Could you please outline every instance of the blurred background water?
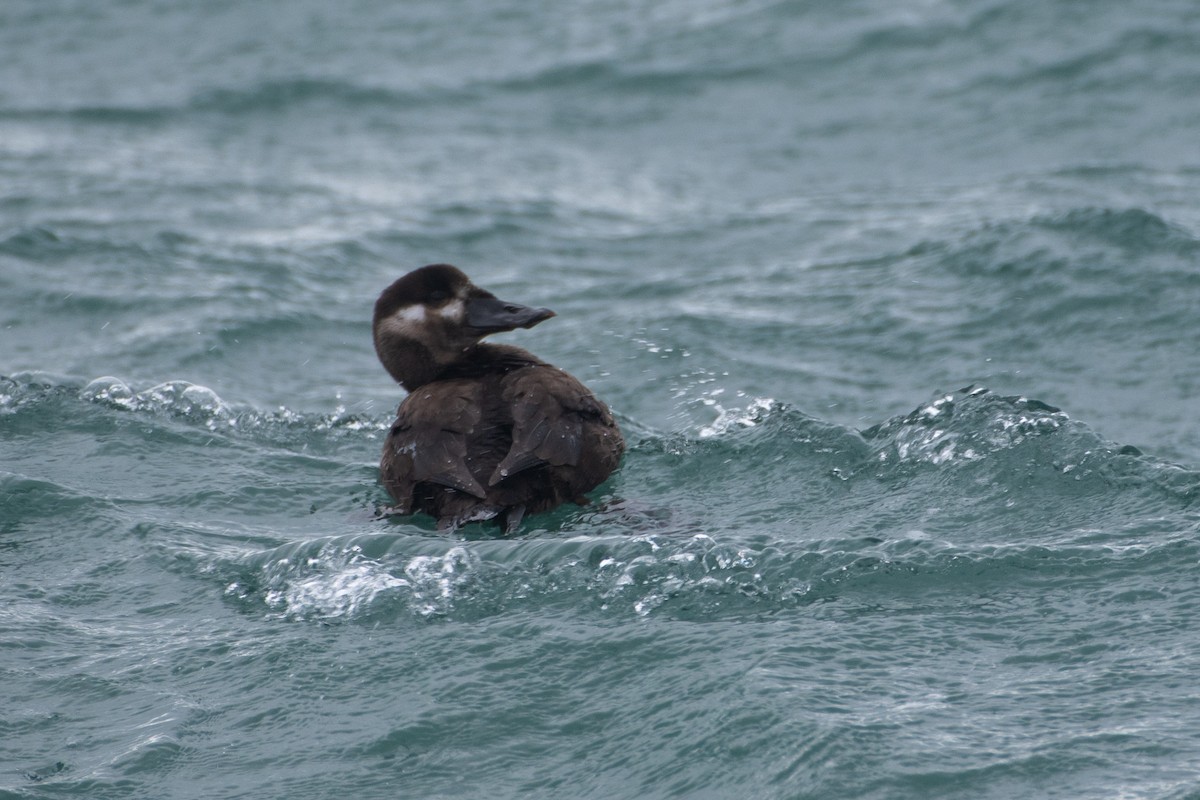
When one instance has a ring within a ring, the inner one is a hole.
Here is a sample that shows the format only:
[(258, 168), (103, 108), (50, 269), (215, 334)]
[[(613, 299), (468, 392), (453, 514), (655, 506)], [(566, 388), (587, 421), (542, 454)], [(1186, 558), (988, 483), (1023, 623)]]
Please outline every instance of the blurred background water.
[[(9, 0), (0, 6), (0, 677), (0, 797), (355, 797), (1200, 798), (1200, 589), (1200, 347), (1200, 11), (1193, 2), (979, 0), (490, 2), (383, 3)], [(378, 520), (377, 451), (401, 393), (374, 359), (368, 323), (377, 292), (410, 267), (450, 261), (500, 296), (557, 310), (554, 321), (503, 337), (578, 375), (615, 409), (632, 448), (592, 505), (535, 517), (507, 540), (478, 525), (442, 536), (427, 519)]]

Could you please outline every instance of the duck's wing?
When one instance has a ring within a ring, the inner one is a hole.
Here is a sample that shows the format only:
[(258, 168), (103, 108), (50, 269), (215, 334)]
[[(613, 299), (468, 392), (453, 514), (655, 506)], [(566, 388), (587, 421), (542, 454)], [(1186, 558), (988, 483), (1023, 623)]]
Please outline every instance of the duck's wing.
[(455, 489), (482, 499), (486, 497), (486, 491), (470, 472), (467, 465), (467, 440), (479, 424), (482, 412), (478, 396), (479, 386), (470, 382), (454, 381), (424, 386), (409, 395), (399, 407), (397, 417), (386, 440), (381, 468), (385, 484), (404, 513), (410, 512), (414, 485), (425, 481)]
[(526, 469), (545, 464), (556, 466), (576, 466), (580, 463), (584, 420), (600, 418), (611, 424), (611, 414), (580, 382), (566, 372), (550, 366), (539, 366), (517, 372), (505, 381), (503, 396), (509, 406), (513, 422), (511, 448), (488, 479), (491, 486)]

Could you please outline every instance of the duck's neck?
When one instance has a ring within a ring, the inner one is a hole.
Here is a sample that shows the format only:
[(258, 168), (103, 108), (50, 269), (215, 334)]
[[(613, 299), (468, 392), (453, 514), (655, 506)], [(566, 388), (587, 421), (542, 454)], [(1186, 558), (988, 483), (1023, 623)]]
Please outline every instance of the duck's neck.
[(411, 392), (420, 387), (435, 380), (451, 378), (472, 378), (497, 373), (506, 373), (514, 369), (545, 364), (529, 352), (515, 346), (483, 343), (474, 345), (463, 352), (460, 358), (451, 363), (438, 363), (429, 349), (420, 344), (409, 342), (402, 347), (392, 347), (376, 341), (376, 349), (381, 361), (389, 373), (406, 391)]
[(421, 344), (413, 342), (398, 343), (376, 339), (375, 344), (378, 357), (387, 371), (406, 391), (410, 392), (436, 379), (445, 369), (447, 365), (438, 363), (429, 349)]

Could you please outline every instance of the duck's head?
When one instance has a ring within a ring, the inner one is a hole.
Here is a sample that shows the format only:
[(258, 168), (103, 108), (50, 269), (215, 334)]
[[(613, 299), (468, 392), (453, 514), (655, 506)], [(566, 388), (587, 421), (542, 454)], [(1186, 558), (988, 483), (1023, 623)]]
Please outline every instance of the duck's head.
[(449, 264), (435, 264), (416, 269), (392, 283), (377, 299), (374, 311), (373, 334), (376, 351), (385, 369), (409, 391), (432, 379), (445, 367), (464, 359), (483, 337), (493, 333), (531, 327), (553, 316), (555, 312), (544, 308), (533, 308), (499, 299), (489, 292), (474, 285), (464, 273)]

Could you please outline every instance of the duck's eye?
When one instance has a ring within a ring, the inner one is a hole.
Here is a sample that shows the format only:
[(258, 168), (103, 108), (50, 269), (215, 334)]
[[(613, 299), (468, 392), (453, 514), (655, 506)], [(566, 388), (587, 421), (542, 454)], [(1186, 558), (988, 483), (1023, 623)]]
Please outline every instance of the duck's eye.
[(435, 290), (428, 295), (428, 301), (434, 303), (438, 303), (446, 300), (449, 296), (448, 292), (441, 290)]

